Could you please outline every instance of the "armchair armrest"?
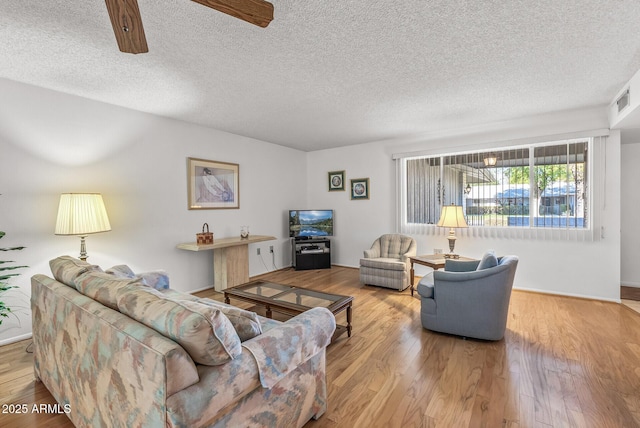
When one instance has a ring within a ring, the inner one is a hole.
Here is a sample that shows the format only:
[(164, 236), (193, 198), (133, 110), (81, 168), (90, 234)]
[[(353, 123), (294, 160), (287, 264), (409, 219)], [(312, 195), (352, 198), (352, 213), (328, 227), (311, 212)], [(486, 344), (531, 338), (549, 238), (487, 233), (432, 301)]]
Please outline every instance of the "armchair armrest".
[(425, 298), (433, 298), (434, 294), (434, 286), (435, 288), (433, 272), (431, 272), (424, 276), (419, 282), (417, 286), (417, 291), (419, 295)]
[(330, 342), (336, 327), (335, 317), (327, 308), (318, 307), (309, 310), (262, 334), (244, 342), (242, 346), (248, 350), (255, 358), (258, 366), (260, 381), (263, 387), (271, 388), (288, 373), (312, 357), (325, 349)]
[(377, 258), (381, 257), (381, 252), (380, 239), (376, 239), (369, 250), (364, 250), (364, 258)]
[(368, 250), (364, 250), (364, 258), (378, 258), (380, 257), (380, 253), (379, 248), (372, 248)]

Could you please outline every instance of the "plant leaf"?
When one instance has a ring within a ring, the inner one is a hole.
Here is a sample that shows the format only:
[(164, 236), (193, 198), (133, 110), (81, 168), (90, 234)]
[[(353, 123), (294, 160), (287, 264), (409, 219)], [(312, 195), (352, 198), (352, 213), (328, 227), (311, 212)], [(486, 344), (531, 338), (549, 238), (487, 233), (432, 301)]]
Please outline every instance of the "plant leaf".
[(4, 267), (0, 267), (0, 271), (11, 270), (19, 269), (28, 267), (26, 266), (8, 266)]

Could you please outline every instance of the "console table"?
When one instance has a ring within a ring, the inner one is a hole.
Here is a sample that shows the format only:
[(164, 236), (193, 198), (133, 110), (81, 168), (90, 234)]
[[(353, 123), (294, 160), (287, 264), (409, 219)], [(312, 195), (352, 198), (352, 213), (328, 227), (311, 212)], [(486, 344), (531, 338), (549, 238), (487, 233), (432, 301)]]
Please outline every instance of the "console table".
[(206, 251), (213, 250), (214, 287), (216, 291), (221, 291), (227, 288), (242, 284), (249, 282), (249, 263), (248, 244), (277, 239), (275, 237), (262, 235), (251, 235), (244, 239), (239, 237), (215, 239), (213, 244), (199, 245), (195, 242), (178, 244), (177, 248), (190, 251)]

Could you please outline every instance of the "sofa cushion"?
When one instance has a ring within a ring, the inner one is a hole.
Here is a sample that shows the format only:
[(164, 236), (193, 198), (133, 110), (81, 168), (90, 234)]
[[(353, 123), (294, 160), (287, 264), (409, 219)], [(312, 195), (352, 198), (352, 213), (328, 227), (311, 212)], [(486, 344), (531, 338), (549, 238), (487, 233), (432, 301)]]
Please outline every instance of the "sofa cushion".
[(86, 272), (93, 271), (101, 272), (102, 271), (100, 267), (96, 265), (92, 265), (84, 261), (68, 256), (61, 256), (54, 259), (50, 260), (49, 264), (53, 275), (56, 280), (70, 287), (76, 288), (75, 279)]
[(490, 251), (484, 254), (480, 262), (477, 267), (477, 270), (482, 270), (494, 267), (498, 265), (498, 261), (496, 256), (494, 252)]
[(196, 363), (207, 365), (218, 365), (223, 364), (238, 356), (242, 351), (240, 339), (228, 318), (218, 309), (198, 302), (183, 300), (178, 301), (167, 298), (159, 291), (146, 287), (138, 287), (132, 286), (120, 290), (118, 297), (118, 307), (121, 312), (142, 323), (154, 329), (163, 335), (179, 343), (190, 355)]
[(200, 298), (191, 294), (186, 293), (171, 289), (163, 289), (159, 291), (166, 297), (175, 300), (182, 300), (195, 301), (215, 307), (221, 310), (229, 319), (241, 340), (243, 342), (263, 333), (266, 330), (280, 324), (280, 322), (258, 316), (255, 312), (247, 311), (237, 307), (220, 302), (207, 298)]
[(194, 295), (187, 293), (168, 288), (169, 289), (163, 289), (157, 290), (162, 293), (162, 295), (170, 299), (177, 300), (184, 300), (197, 301), (201, 299)]
[(105, 273), (101, 271), (89, 271), (77, 277), (75, 281), (75, 288), (83, 294), (115, 310), (118, 310), (117, 297), (118, 291), (134, 283), (137, 286), (145, 286), (136, 279), (128, 278), (117, 278), (110, 274)]
[(199, 302), (221, 310), (228, 318), (236, 331), (242, 342), (253, 338), (263, 333), (260, 321), (256, 313), (206, 298), (198, 300)]
[(404, 271), (407, 265), (403, 262), (397, 259), (389, 258), (372, 258), (374, 259), (366, 258), (361, 258), (360, 261), (360, 266), (376, 268), (380, 269), (393, 270)]

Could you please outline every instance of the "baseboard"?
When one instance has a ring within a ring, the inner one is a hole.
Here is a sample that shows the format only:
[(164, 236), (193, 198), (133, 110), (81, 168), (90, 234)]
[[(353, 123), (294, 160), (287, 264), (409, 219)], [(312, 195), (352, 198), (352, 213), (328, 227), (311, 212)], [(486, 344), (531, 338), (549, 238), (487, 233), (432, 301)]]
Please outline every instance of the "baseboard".
[(625, 281), (621, 281), (621, 286), (632, 287), (640, 288), (640, 282), (633, 282)]
[(554, 296), (559, 296), (575, 298), (587, 300), (601, 301), (608, 302), (617, 303), (621, 303), (621, 299), (611, 299), (599, 297), (584, 295), (567, 293), (555, 292), (546, 290), (523, 288), (513, 287), (513, 290), (516, 290), (526, 292), (530, 292), (542, 294), (546, 294)]
[(214, 285), (210, 285), (201, 288), (187, 291), (184, 292), (186, 293), (193, 294), (202, 291), (209, 290), (214, 288)]
[(30, 339), (32, 337), (32, 333), (27, 333), (22, 335), (9, 338), (8, 339), (0, 340), (0, 346), (6, 345), (24, 340)]
[(359, 269), (359, 266), (346, 265), (342, 264), (332, 263), (332, 267), (333, 265), (346, 268), (356, 269)]

